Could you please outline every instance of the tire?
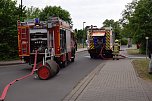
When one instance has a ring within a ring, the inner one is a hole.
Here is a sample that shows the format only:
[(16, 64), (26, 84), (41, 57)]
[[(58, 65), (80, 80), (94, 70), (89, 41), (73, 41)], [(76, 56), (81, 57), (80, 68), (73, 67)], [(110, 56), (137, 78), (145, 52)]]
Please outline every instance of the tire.
[(94, 59), (97, 59), (99, 55), (97, 54), (95, 54), (93, 55)]
[(90, 54), (90, 57), (93, 58), (94, 58), (93, 54)]
[(74, 62), (75, 58), (71, 58), (71, 62)]
[(65, 61), (61, 64), (60, 65), (61, 68), (65, 68), (66, 66), (66, 62)]

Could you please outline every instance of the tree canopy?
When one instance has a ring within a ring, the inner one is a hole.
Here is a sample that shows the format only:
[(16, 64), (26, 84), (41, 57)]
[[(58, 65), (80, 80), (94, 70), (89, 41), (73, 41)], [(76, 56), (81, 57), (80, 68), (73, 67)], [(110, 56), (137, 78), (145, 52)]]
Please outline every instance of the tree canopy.
[(16, 1), (12, 0), (0, 0), (0, 24), (1, 22), (0, 27), (0, 60), (10, 59), (14, 59), (14, 58), (18, 57), (18, 45), (17, 25), (17, 20), (19, 19), (23, 21), (24, 19), (28, 19), (39, 18), (42, 20), (47, 20), (48, 17), (53, 16), (57, 16), (66, 21), (70, 23), (72, 23), (72, 21), (70, 17), (70, 13), (67, 11), (63, 9), (59, 6), (60, 7), (54, 6), (47, 6), (43, 9), (42, 10), (38, 8), (33, 7), (27, 8), (24, 6), (22, 6), (22, 19), (21, 16), (21, 6), (20, 4), (18, 8), (16, 5), (17, 5)]
[(41, 20), (45, 20), (49, 18), (51, 16), (56, 16), (64, 20), (65, 21), (66, 21), (71, 24), (72, 22), (72, 18), (71, 20), (70, 13), (68, 11), (63, 9), (59, 6), (60, 7), (54, 6), (47, 6), (43, 9), (42, 10), (40, 13), (40, 17), (39, 15), (40, 19)]
[(122, 32), (129, 37), (132, 37), (135, 43), (140, 43), (141, 45), (141, 52), (144, 52), (145, 50), (145, 46), (146, 42), (145, 37), (150, 37), (148, 38), (152, 39), (152, 32), (151, 34), (152, 30), (152, 1), (150, 0), (144, 0), (136, 1), (138, 0), (133, 0), (131, 4), (130, 2), (127, 6), (126, 4), (126, 9), (123, 11), (122, 18), (120, 21), (123, 27), (123, 28)]
[(1, 0), (0, 3), (1, 7), (0, 5), (0, 57), (1, 57), (0, 59), (3, 60), (6, 58), (12, 58), (17, 55), (14, 54), (17, 54), (17, 28), (16, 23), (17, 25), (17, 20), (19, 17), (19, 11), (18, 13), (19, 8), (15, 6), (16, 4), (16, 2), (11, 0)]
[(37, 18), (40, 16), (41, 10), (38, 8), (31, 6), (31, 7), (26, 9), (26, 19), (30, 19)]
[(115, 34), (115, 38), (118, 39), (122, 38), (121, 37), (121, 35), (120, 31), (121, 33), (121, 28), (119, 22), (118, 21), (114, 21), (113, 19), (110, 20), (106, 19), (103, 23), (103, 27), (110, 27), (110, 25), (113, 29), (113, 33)]

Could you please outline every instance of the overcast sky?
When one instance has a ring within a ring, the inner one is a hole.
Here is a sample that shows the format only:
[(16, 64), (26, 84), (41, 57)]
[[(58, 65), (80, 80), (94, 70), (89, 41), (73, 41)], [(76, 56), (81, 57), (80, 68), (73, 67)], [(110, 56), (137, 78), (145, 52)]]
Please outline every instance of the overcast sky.
[[(22, 0), (24, 5), (28, 7), (32, 6), (36, 7), (43, 8), (47, 5), (50, 6), (60, 6), (64, 9), (70, 12), (74, 27), (75, 28), (82, 29), (83, 27), (83, 22), (87, 22), (85, 24), (85, 26), (91, 25), (95, 25), (99, 27), (101, 27), (104, 20), (107, 19), (114, 19), (116, 21), (120, 19), (121, 18), (121, 14), (124, 9), (126, 4), (131, 2), (133, 0)], [(17, 0), (18, 5), (19, 4), (21, 0)]]

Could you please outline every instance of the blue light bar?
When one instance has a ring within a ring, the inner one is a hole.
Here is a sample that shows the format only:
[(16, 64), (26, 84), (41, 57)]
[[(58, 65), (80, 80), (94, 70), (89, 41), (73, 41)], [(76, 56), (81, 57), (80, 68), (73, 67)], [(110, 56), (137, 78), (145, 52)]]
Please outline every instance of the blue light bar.
[(39, 22), (39, 18), (35, 18), (35, 24), (38, 24)]

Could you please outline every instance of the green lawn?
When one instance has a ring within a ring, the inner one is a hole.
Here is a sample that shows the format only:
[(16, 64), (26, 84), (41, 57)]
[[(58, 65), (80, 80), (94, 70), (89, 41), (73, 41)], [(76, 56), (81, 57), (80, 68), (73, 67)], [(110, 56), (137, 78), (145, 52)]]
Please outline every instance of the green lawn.
[[(134, 59), (132, 62), (133, 65), (135, 70), (139, 76), (141, 78), (149, 80), (152, 80), (152, 75), (148, 73), (149, 59)], [(140, 54), (139, 49), (127, 49), (127, 53), (130, 55), (136, 55)]]
[(140, 77), (144, 79), (152, 80), (152, 75), (148, 73), (149, 60), (147, 59), (136, 59), (132, 61), (134, 68), (138, 74), (139, 76)]

